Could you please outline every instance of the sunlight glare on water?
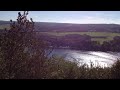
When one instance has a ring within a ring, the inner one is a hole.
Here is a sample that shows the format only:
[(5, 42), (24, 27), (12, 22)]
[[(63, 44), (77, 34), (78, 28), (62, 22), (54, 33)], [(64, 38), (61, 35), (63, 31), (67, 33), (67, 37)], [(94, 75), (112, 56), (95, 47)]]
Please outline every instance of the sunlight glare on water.
[(63, 57), (65, 55), (66, 56), (65, 59), (72, 61), (76, 60), (78, 63), (78, 65), (85, 64), (89, 65), (87, 66), (90, 67), (92, 61), (93, 66), (108, 67), (109, 67), (120, 57), (116, 55), (118, 54), (114, 55), (116, 54), (111, 54), (111, 53), (96, 51), (98, 52), (92, 51), (86, 51), (72, 50), (67, 50), (63, 49), (61, 50), (57, 49), (55, 52), (55, 54), (59, 54), (60, 56), (60, 53)]

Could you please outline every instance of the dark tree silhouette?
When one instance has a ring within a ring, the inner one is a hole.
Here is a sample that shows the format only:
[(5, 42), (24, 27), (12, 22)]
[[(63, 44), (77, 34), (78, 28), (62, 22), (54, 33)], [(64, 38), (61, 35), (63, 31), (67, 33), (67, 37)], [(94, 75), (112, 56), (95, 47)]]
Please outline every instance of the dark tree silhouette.
[(36, 32), (33, 30), (35, 30), (34, 26), (35, 26), (32, 18), (30, 18), (30, 20), (27, 19), (28, 11), (24, 11), (24, 12), (22, 15), (19, 11), (18, 15), (17, 22), (10, 20), (10, 30), (5, 30), (5, 32), (1, 37), (0, 47), (1, 51), (0, 66), (0, 78), (6, 78), (10, 79), (17, 78), (41, 78), (41, 76), (44, 72), (43, 71), (43, 65), (46, 57), (45, 54), (45, 49), (47, 48), (47, 44), (41, 39), (36, 37)]

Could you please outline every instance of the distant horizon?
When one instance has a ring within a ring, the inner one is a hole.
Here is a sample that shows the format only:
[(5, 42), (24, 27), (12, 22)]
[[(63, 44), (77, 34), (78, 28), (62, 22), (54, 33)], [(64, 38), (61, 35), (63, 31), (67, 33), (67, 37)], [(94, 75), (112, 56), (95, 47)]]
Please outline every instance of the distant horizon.
[[(65, 23), (80, 24), (120, 24), (120, 11), (29, 11), (28, 19), (30, 18), (34, 18), (32, 19), (36, 22), (46, 22), (61, 23)], [(17, 18), (17, 16), (18, 12), (24, 13), (22, 12), (24, 11), (0, 11), (0, 20), (7, 21), (9, 21), (11, 18), (14, 22)]]
[[(120, 25), (120, 24), (112, 23), (68, 23), (64, 22), (66, 23), (62, 22), (48, 22), (38, 21), (34, 21), (37, 23), (54, 23), (67, 24), (113, 24)], [(11, 20), (0, 20), (0, 21), (4, 21), (9, 22)], [(14, 21), (16, 21), (15, 19)]]

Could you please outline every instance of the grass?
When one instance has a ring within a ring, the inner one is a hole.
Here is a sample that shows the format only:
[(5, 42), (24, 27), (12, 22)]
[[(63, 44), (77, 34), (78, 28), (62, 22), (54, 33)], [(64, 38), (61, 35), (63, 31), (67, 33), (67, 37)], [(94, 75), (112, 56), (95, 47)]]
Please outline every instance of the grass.
[(0, 25), (0, 29), (6, 29), (4, 28), (9, 29), (10, 29), (10, 25), (8, 24), (2, 24), (4, 25)]
[(39, 32), (42, 34), (48, 34), (58, 36), (62, 36), (70, 34), (75, 34), (84, 35), (84, 34), (92, 36), (107, 36), (111, 37), (112, 35), (112, 37), (116, 36), (120, 36), (120, 33), (116, 33), (108, 32), (58, 32), (60, 33), (52, 32)]
[(93, 41), (97, 41), (100, 42), (101, 45), (104, 41), (109, 41), (113, 40), (113, 37), (109, 38), (108, 36), (106, 39), (100, 38), (94, 38), (90, 39)]
[[(102, 44), (105, 40), (106, 41), (114, 40), (112, 39), (116, 36), (120, 36), (120, 33), (104, 32), (39, 32), (39, 34), (45, 34), (57, 36), (64, 36), (70, 34), (77, 34), (82, 35), (86, 34), (87, 35), (95, 37), (91, 39), (93, 40), (91, 41), (98, 41)], [(8, 24), (4, 24), (6, 25), (0, 25), (0, 29), (5, 29), (5, 28), (9, 29), (10, 27), (10, 25)], [(106, 36), (107, 38), (106, 39), (102, 38), (94, 38), (99, 36)]]
[[(41, 32), (38, 34), (45, 34), (57, 36), (64, 36), (70, 34), (75, 34), (84, 35), (84, 34), (94, 37), (93, 39), (92, 37), (92, 41), (98, 41), (102, 44), (104, 41), (108, 41), (113, 40), (114, 37), (116, 36), (120, 36), (120, 33), (104, 32), (58, 32), (60, 33), (54, 32)], [(107, 38), (103, 39), (105, 38), (94, 38), (99, 36), (104, 36)]]
[[(70, 34), (75, 34), (84, 35), (84, 34), (94, 37), (94, 38), (92, 38), (92, 41), (98, 41), (102, 44), (104, 41), (108, 41), (113, 40), (114, 37), (116, 36), (120, 36), (120, 33), (104, 32), (39, 32), (39, 34), (45, 34), (57, 36), (64, 36)], [(5, 25), (0, 25), (0, 29), (5, 29), (5, 28), (9, 29), (10, 27), (10, 25), (8, 24), (3, 24)], [(95, 37), (99, 37), (100, 36), (104, 36), (108, 37), (104, 39), (105, 38), (96, 38)]]

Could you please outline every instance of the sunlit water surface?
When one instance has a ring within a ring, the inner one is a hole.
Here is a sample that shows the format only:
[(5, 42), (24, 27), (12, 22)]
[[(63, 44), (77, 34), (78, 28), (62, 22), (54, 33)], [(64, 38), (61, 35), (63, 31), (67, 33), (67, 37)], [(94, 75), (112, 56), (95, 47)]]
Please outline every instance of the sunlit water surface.
[(56, 49), (50, 54), (54, 55), (52, 54), (65, 57), (66, 60), (75, 61), (77, 61), (79, 66), (83, 64), (88, 64), (86, 65), (90, 66), (92, 61), (93, 66), (110, 67), (117, 59), (119, 59), (120, 57), (120, 53), (118, 52), (108, 52), (94, 51), (83, 51), (77, 50), (63, 49)]

